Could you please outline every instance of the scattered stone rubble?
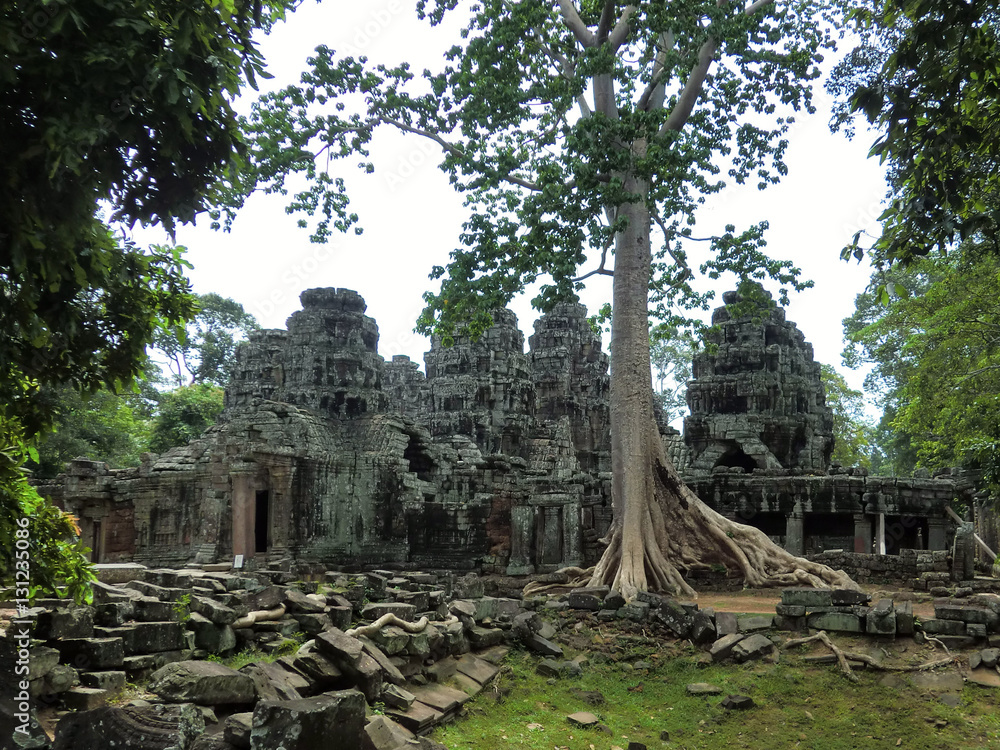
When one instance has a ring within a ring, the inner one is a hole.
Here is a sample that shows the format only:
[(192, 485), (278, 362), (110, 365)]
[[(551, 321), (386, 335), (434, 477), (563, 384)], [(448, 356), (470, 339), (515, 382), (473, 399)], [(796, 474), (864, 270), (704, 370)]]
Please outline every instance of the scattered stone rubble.
[[(576, 589), (567, 595), (521, 599), (485, 595), (484, 582), (475, 576), (382, 570), (358, 574), (327, 572), (321, 581), (294, 581), (283, 571), (132, 570), (135, 581), (98, 585), (92, 608), (45, 600), (31, 615), (34, 622), (30, 692), (39, 703), (70, 709), (57, 724), (54, 745), (42, 737), (25, 747), (60, 750), (90, 747), (195, 750), (303, 750), (318, 747), (388, 750), (442, 747), (425, 736), (436, 726), (458, 715), (463, 705), (492, 681), (510, 647), (523, 647), (539, 655), (538, 672), (554, 681), (582, 675), (588, 655), (567, 656), (550, 618), (637, 623), (667, 637), (689, 641), (703, 650), (705, 663), (777, 660), (781, 641), (774, 631), (811, 629), (884, 638), (933, 638), (953, 648), (977, 648), (968, 660), (969, 681), (986, 687), (1000, 687), (997, 650), (989, 645), (989, 635), (1000, 632), (1000, 596), (989, 594), (935, 599), (935, 618), (917, 620), (908, 601), (877, 600), (856, 591), (786, 588), (774, 616), (736, 615), (644, 592), (631, 604), (606, 587)], [(226, 656), (249, 646), (281, 656), (275, 660), (257, 659), (235, 670), (207, 657)], [(130, 682), (144, 680), (153, 700), (135, 699), (117, 707), (106, 704)], [(752, 697), (732, 695), (719, 704), (731, 711), (753, 708)], [(693, 683), (687, 691), (708, 696), (718, 693), (712, 685)], [(581, 703), (597, 705), (604, 697), (580, 692)], [(581, 713), (569, 720), (590, 727)], [(652, 665), (639, 662), (633, 669), (650, 669)]]

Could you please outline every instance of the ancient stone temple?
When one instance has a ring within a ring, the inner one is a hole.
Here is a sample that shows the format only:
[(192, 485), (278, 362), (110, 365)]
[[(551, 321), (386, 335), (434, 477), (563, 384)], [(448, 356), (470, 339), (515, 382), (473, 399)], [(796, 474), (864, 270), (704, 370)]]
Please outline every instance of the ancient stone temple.
[[(536, 322), (527, 349), (513, 312), (497, 311), (493, 326), (476, 342), (460, 335), (450, 348), (434, 340), (423, 369), (402, 355), (387, 363), (378, 353), (378, 328), (356, 291), (314, 288), (301, 294), (302, 308), (288, 319), (287, 330), (258, 331), (238, 350), (221, 420), (196, 441), (120, 471), (85, 459), (72, 462), (62, 477), (39, 488), (79, 516), (85, 540), (99, 561), (133, 560), (158, 566), (242, 558), (249, 564), (293, 565), (302, 570), (371, 564), (525, 574), (596, 562), (611, 521), (608, 359), (582, 305), (562, 304)], [(661, 424), (666, 449), (692, 488), (719, 512), (760, 528), (792, 551), (944, 549), (948, 541), (943, 506), (958, 491), (949, 479), (868, 477), (860, 470), (828, 466), (833, 443), (832, 421), (810, 345), (779, 309), (734, 319), (725, 306), (715, 312), (716, 345), (697, 356), (688, 395), (691, 413), (683, 435)]]

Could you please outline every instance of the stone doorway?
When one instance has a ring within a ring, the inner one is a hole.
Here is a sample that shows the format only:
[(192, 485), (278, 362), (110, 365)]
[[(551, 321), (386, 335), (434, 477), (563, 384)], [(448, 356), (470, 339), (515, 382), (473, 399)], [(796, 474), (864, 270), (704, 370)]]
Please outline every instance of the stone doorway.
[(255, 553), (259, 554), (266, 553), (269, 547), (270, 533), (270, 490), (256, 490), (255, 495), (254, 524), (254, 533)]

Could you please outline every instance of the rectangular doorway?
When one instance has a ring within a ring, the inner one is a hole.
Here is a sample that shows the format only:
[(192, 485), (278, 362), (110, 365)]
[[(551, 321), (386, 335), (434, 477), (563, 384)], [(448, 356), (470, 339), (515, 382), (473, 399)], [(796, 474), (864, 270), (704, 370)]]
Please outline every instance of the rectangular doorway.
[(269, 531), (269, 490), (258, 490), (255, 494), (255, 518), (254, 529), (255, 553), (265, 553), (268, 551)]

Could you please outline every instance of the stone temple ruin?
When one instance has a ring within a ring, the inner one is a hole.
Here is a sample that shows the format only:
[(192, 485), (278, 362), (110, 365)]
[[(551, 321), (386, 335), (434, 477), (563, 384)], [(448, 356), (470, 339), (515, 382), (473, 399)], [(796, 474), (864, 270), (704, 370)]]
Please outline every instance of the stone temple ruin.
[[(494, 315), (494, 324), (477, 342), (459, 336), (451, 348), (435, 340), (425, 358), (425, 374), (405, 355), (386, 361), (377, 353), (378, 328), (356, 291), (326, 288), (305, 291), (285, 330), (261, 330), (239, 348), (221, 420), (196, 441), (120, 471), (86, 459), (72, 462), (63, 476), (39, 489), (79, 517), (85, 540), (99, 562), (135, 561), (159, 567), (243, 557), (255, 565), (290, 565), (300, 570), (372, 565), (525, 574), (595, 563), (611, 521), (608, 359), (582, 305), (562, 304), (536, 322), (526, 350), (514, 314), (505, 310)], [(694, 491), (723, 514), (759, 528), (794, 553), (945, 550), (950, 542), (945, 504), (962, 490), (951, 478), (889, 478), (829, 465), (833, 446), (832, 419), (811, 347), (781, 308), (734, 320), (723, 306), (714, 312), (716, 346), (696, 356), (683, 435), (664, 424), (661, 430), (668, 452)]]

